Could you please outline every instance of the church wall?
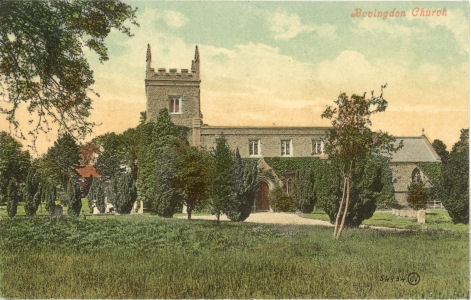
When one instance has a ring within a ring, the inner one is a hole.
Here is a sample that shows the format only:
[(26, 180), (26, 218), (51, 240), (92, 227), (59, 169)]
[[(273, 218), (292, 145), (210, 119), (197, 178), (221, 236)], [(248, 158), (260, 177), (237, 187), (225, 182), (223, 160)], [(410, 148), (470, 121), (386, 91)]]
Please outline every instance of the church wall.
[[(291, 157), (316, 157), (312, 155), (312, 139), (320, 139), (325, 136), (326, 129), (321, 127), (305, 127), (279, 128), (275, 127), (271, 128), (239, 127), (201, 127), (201, 140), (202, 146), (208, 150), (216, 147), (216, 140), (223, 134), (227, 141), (230, 148), (234, 150), (238, 147), (241, 157), (274, 157), (281, 156), (281, 140), (292, 140)], [(254, 140), (256, 139), (260, 140), (260, 147), (261, 153), (257, 156), (249, 156), (249, 140)]]
[[(412, 182), (412, 173), (415, 168), (418, 168), (417, 164), (413, 162), (407, 162), (403, 163), (390, 163), (390, 167), (392, 171), (394, 188), (395, 190), (395, 197), (399, 204), (403, 206), (408, 206), (407, 199), (408, 187)], [(425, 183), (425, 187), (431, 187), (431, 186), (426, 177), (422, 172), (422, 177)]]

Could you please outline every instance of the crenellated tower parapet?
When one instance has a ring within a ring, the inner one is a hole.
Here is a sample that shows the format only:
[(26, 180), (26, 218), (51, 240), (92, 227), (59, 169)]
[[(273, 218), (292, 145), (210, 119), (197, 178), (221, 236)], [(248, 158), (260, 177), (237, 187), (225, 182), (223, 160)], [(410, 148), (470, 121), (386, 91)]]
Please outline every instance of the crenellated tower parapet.
[(158, 68), (156, 72), (154, 68), (150, 68), (147, 78), (149, 80), (195, 80), (199, 81), (199, 77), (197, 73), (193, 72), (191, 72), (187, 69), (180, 69), (180, 70), (173, 68), (168, 70), (164, 68)]

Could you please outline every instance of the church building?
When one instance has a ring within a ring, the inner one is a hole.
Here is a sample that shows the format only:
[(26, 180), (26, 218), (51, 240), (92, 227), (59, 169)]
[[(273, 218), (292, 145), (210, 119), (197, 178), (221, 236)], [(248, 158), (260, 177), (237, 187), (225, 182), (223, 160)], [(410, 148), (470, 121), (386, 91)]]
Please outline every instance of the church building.
[[(160, 110), (167, 108), (174, 124), (190, 128), (188, 138), (190, 144), (208, 149), (216, 148), (216, 139), (223, 134), (232, 150), (239, 149), (241, 157), (254, 158), (259, 158), (259, 186), (254, 209), (261, 210), (270, 210), (270, 204), (268, 198), (269, 190), (273, 189), (276, 184), (284, 185), (284, 178), (279, 178), (265, 161), (263, 157), (315, 157), (326, 159), (323, 139), (327, 134), (329, 127), (291, 127), (273, 126), (269, 127), (239, 126), (211, 126), (203, 122), (203, 115), (200, 108), (200, 55), (197, 45), (195, 51), (195, 55), (191, 65), (191, 69), (173, 69), (158, 68), (156, 72), (151, 66), (151, 50), (148, 44), (146, 60), (146, 74), (145, 83), (147, 120), (155, 121)], [(407, 205), (406, 197), (407, 187), (412, 181), (414, 176), (422, 176), (426, 181), (426, 177), (416, 165), (420, 162), (440, 162), (440, 158), (434, 150), (426, 136), (422, 134), (421, 136), (400, 138), (405, 145), (401, 150), (394, 154), (391, 160), (396, 198), (401, 205)], [(271, 172), (272, 176), (262, 176), (267, 172)]]

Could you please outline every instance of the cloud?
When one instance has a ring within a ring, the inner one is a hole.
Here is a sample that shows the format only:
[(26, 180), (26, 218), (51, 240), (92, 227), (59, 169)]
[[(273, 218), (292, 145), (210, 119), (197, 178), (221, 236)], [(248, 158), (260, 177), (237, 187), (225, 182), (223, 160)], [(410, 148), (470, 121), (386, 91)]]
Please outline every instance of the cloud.
[(443, 26), (452, 32), (452, 33), (459, 45), (461, 51), (465, 52), (469, 52), (469, 20), (464, 16), (463, 11), (457, 10), (447, 10), (447, 15), (440, 17), (430, 17), (426, 18), (428, 23), (429, 27), (433, 28), (439, 26)]
[(270, 31), (271, 31), (275, 34), (274, 37), (275, 39), (288, 40), (293, 38), (303, 33), (313, 32), (317, 32), (319, 36), (326, 37), (334, 37), (335, 35), (336, 27), (332, 25), (328, 24), (317, 25), (311, 24), (303, 24), (297, 14), (293, 13), (290, 14), (283, 10), (277, 9), (277, 10), (267, 15), (268, 22)]
[(145, 8), (141, 14), (140, 21), (146, 23), (150, 23), (159, 21), (163, 21), (165, 23), (170, 27), (179, 28), (185, 25), (189, 20), (185, 15), (177, 11), (169, 10), (159, 10), (151, 8)]
[(380, 18), (361, 18), (359, 19), (354, 19), (353, 21), (354, 27), (352, 27), (352, 31), (354, 34), (365, 35), (383, 35), (385, 34), (393, 36), (401, 35), (402, 36), (409, 36), (425, 31), (416, 25), (408, 24), (402, 19), (400, 19), (401, 23), (388, 19), (387, 21)]

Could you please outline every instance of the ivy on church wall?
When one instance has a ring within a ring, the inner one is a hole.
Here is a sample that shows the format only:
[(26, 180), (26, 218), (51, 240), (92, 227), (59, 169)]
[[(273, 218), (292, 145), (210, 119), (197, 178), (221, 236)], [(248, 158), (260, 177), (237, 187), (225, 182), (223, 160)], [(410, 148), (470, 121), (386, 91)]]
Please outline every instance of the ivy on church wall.
[(326, 162), (321, 159), (312, 157), (271, 157), (269, 158), (265, 158), (265, 160), (269, 166), (273, 168), (277, 175), (282, 179), (284, 172), (288, 171), (304, 169), (310, 169), (315, 172), (320, 170), (322, 166)]
[[(362, 182), (365, 188), (375, 193), (376, 203), (377, 208), (383, 209), (399, 207), (394, 195), (394, 188), (392, 178), (392, 172), (389, 166), (386, 158), (376, 158), (368, 161), (365, 167), (369, 170), (366, 173), (368, 178), (363, 178)], [(313, 157), (272, 157), (264, 159), (270, 167), (271, 166), (279, 177), (283, 179), (283, 174), (287, 171), (306, 169), (311, 169), (318, 184), (322, 184), (338, 182), (337, 178), (338, 174), (337, 170), (327, 171), (335, 168), (325, 160)], [(378, 190), (370, 188), (374, 185), (376, 187), (381, 186)], [(316, 188), (318, 194), (320, 190)], [(320, 200), (323, 195), (319, 195)], [(336, 177), (334, 178), (325, 178), (327, 177)], [(338, 184), (342, 185), (343, 181)]]
[(442, 188), (442, 164), (439, 162), (420, 162), (416, 164), (425, 175), (428, 179), (431, 186), (432, 187), (427, 189), (427, 193), (430, 200), (437, 200), (441, 201), (443, 197)]

